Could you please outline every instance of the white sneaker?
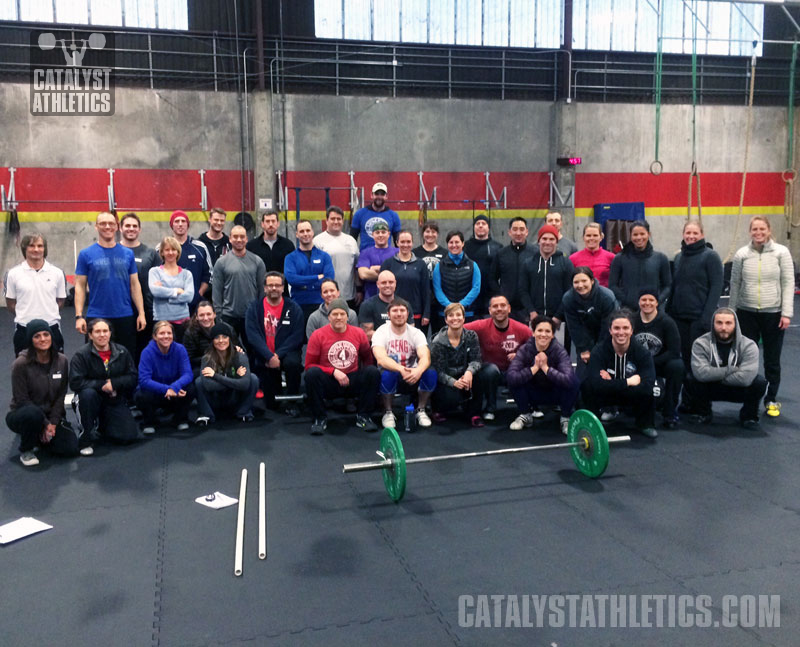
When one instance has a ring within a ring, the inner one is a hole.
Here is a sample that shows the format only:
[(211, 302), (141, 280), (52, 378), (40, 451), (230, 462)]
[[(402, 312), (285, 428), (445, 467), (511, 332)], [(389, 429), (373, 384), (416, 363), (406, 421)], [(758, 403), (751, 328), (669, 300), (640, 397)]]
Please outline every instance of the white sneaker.
[(561, 430), (564, 435), (567, 435), (568, 433), (570, 418), (568, 417), (561, 416), (560, 418), (560, 422)]
[(421, 410), (416, 412), (416, 422), (419, 427), (430, 427), (432, 424), (431, 420), (426, 411)]
[(488, 411), (483, 414), (483, 419), (486, 421), (494, 421), (496, 416), (495, 417), (495, 413), (491, 411)]
[(185, 431), (189, 429), (189, 424), (185, 422), (184, 422), (177, 424), (177, 430), (180, 431)]
[(92, 456), (94, 452), (92, 446), (87, 446), (80, 449), (80, 455), (85, 456)]
[(386, 411), (382, 417), (381, 422), (383, 428), (396, 428), (396, 418), (392, 411)]
[(532, 418), (538, 419), (544, 417), (544, 413), (541, 410), (535, 409), (530, 414)]
[(153, 435), (155, 432), (155, 428), (151, 426), (147, 426), (143, 428), (142, 429), (142, 433), (145, 435)]
[(515, 431), (520, 430), (527, 427), (531, 427), (533, 424), (533, 418), (532, 414), (519, 414), (510, 425), (510, 429)]
[(23, 465), (27, 467), (35, 466), (39, 464), (39, 460), (33, 452), (34, 451), (27, 451), (20, 454), (20, 460)]

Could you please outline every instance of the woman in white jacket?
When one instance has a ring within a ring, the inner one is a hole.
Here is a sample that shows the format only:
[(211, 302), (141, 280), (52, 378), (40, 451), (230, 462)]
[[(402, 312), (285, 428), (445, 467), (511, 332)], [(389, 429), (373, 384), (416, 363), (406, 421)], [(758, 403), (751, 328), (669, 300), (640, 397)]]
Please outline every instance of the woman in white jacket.
[(757, 343), (761, 340), (763, 349), (765, 376), (769, 383), (765, 398), (766, 414), (774, 418), (780, 415), (780, 404), (777, 400), (781, 372), (780, 359), (784, 333), (793, 315), (794, 285), (794, 268), (789, 249), (773, 240), (769, 221), (764, 216), (753, 216), (750, 221), (749, 231), (751, 242), (738, 250), (733, 259), (732, 265), (729, 307), (735, 310), (740, 323), (742, 333)]

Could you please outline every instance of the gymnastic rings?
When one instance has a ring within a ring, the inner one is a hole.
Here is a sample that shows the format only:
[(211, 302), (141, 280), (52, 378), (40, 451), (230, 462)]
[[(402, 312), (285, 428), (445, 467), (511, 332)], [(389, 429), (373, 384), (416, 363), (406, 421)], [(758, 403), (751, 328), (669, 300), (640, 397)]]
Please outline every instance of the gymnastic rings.
[(657, 176), (661, 174), (663, 170), (663, 163), (658, 160), (654, 160), (651, 164), (649, 169), (651, 174), (654, 176)]
[(797, 178), (798, 170), (792, 168), (788, 168), (782, 172), (781, 177), (784, 182), (788, 184), (793, 183)]

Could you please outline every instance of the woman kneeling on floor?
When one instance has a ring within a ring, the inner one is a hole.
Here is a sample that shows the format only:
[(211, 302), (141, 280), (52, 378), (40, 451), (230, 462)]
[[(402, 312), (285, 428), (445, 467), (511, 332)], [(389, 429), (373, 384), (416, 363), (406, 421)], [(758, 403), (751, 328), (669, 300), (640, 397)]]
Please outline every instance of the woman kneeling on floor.
[(452, 411), (461, 405), (464, 411), (470, 418), (473, 427), (483, 427), (484, 423), (479, 415), (484, 396), (488, 388), (488, 380), (486, 372), (478, 373), (482, 365), (479, 341), (475, 331), (464, 329), (465, 317), (465, 307), (459, 303), (455, 302), (449, 304), (444, 311), (446, 325), (433, 339), (431, 345), (432, 365), (438, 376), (438, 383), (433, 394), (434, 421), (441, 422), (445, 420), (444, 412)]
[(574, 408), (579, 391), (579, 382), (565, 348), (554, 337), (554, 325), (550, 317), (538, 316), (532, 321), (533, 336), (517, 352), (509, 367), (507, 374), (507, 381), (520, 413), (510, 426), (511, 430), (520, 430), (533, 424), (532, 411), (545, 404), (559, 405), (561, 411), (560, 422), (562, 433), (567, 434), (569, 418)]
[(217, 323), (212, 327), (210, 334), (212, 345), (203, 357), (200, 377), (195, 380), (199, 416), (196, 421), (197, 426), (205, 426), (215, 422), (217, 414), (233, 410), (236, 418), (246, 422), (253, 421), (252, 407), (258, 387), (258, 379), (250, 370), (247, 356), (232, 346), (233, 329), (225, 323)]
[(75, 457), (79, 452), (79, 437), (65, 419), (64, 399), (68, 383), (68, 365), (66, 357), (54, 348), (49, 325), (45, 320), (35, 319), (26, 325), (27, 341), (26, 347), (13, 362), (11, 371), (12, 395), (9, 412), (6, 417), (6, 424), (13, 432), (20, 435), (20, 461), (27, 467), (38, 465), (39, 460), (34, 452), (40, 447), (45, 447), (55, 454)]
[(181, 432), (188, 429), (188, 411), (194, 395), (193, 377), (187, 352), (181, 344), (173, 341), (173, 325), (166, 321), (159, 321), (154, 325), (153, 339), (143, 351), (139, 366), (139, 384), (135, 396), (135, 403), (143, 414), (144, 434), (153, 434), (158, 409), (171, 413), (173, 417), (173, 422)]
[(89, 342), (77, 351), (70, 361), (69, 385), (75, 394), (73, 406), (77, 405), (80, 423), (83, 429), (82, 445), (89, 449), (101, 434), (112, 441), (119, 443), (130, 443), (140, 438), (138, 426), (129, 408), (129, 401), (137, 385), (137, 371), (132, 357), (125, 347), (111, 341), (111, 328), (106, 320), (100, 318), (89, 321), (88, 328)]

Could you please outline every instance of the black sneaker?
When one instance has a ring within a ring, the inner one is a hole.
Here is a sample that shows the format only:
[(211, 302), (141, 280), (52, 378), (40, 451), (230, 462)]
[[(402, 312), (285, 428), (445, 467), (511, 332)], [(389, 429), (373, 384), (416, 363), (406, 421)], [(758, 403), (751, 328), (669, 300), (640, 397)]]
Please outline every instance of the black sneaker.
[(366, 432), (372, 432), (377, 431), (377, 425), (367, 416), (358, 414), (356, 417), (356, 427)]
[(241, 422), (245, 423), (249, 423), (254, 421), (254, 416), (252, 413), (248, 413), (243, 416), (240, 417)]
[(657, 438), (658, 434), (656, 429), (652, 427), (647, 427), (642, 429), (641, 428), (640, 432), (647, 437), (653, 439)]
[(705, 414), (699, 413), (695, 413), (689, 416), (690, 420), (693, 424), (710, 424), (713, 420), (713, 414), (710, 412)]
[(293, 405), (287, 405), (284, 411), (286, 415), (290, 417), (295, 418), (299, 417), (300, 413), (299, 409)]
[(756, 430), (760, 428), (760, 425), (758, 419), (746, 419), (740, 421), (741, 426), (746, 429), (751, 430)]
[(668, 429), (674, 429), (678, 426), (679, 420), (678, 416), (673, 416), (671, 417), (665, 417), (662, 424), (663, 428)]
[(322, 418), (320, 419), (315, 419), (311, 427), (311, 434), (317, 436), (323, 435), (327, 428), (327, 418)]

